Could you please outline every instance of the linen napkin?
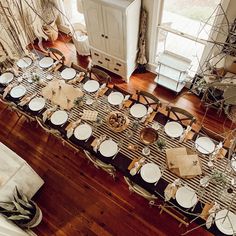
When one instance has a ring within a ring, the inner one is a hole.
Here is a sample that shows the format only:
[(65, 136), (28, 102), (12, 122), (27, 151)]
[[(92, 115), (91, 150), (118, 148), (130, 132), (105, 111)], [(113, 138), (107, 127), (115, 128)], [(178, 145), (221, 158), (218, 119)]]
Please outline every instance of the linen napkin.
[(216, 202), (215, 202), (212, 208), (210, 208), (208, 212), (209, 214), (209, 215), (206, 221), (206, 228), (209, 229), (212, 225), (214, 222), (215, 215), (218, 210), (220, 209), (220, 205)]
[(223, 149), (223, 144), (224, 143), (220, 142), (219, 143), (215, 148), (214, 152), (212, 154), (212, 158), (213, 160), (217, 160), (218, 157), (220, 157), (222, 149)]
[(149, 115), (148, 119), (147, 117), (144, 123), (144, 125), (146, 125), (150, 122), (151, 123), (155, 117), (155, 115), (158, 113), (154, 111)]
[(12, 83), (14, 84), (10, 84), (4, 89), (3, 98), (4, 100), (5, 98), (12, 88), (18, 84), (16, 83)]
[(94, 151), (97, 152), (99, 147), (104, 140), (105, 142), (106, 137), (105, 133), (104, 135), (102, 135), (98, 138), (97, 138), (92, 142), (91, 146), (92, 146)]
[(34, 93), (31, 95), (25, 95), (20, 101), (18, 105), (21, 106), (23, 106), (29, 103), (31, 99), (33, 99), (37, 94), (38, 93)]
[(65, 130), (67, 131), (67, 138), (69, 139), (73, 134), (75, 128), (80, 124), (81, 120), (81, 119), (76, 120), (78, 121), (72, 122), (67, 126)]
[(48, 118), (50, 118), (50, 117), (54, 111), (57, 111), (55, 110), (59, 107), (57, 105), (53, 107), (46, 110), (43, 114), (43, 122), (45, 123)]
[(143, 158), (136, 159), (132, 162), (128, 168), (129, 170), (130, 168), (130, 173), (132, 176), (136, 175), (140, 168), (141, 168), (145, 161), (145, 160), (144, 156)]
[(173, 183), (168, 184), (165, 190), (164, 191), (165, 201), (169, 201), (172, 197), (174, 200), (177, 190), (179, 185), (180, 187), (181, 183), (180, 179), (176, 179)]
[(96, 93), (95, 97), (97, 98), (104, 95), (104, 93), (109, 89), (106, 87), (106, 83), (103, 83), (99, 88), (97, 92)]
[(186, 138), (188, 134), (191, 130), (191, 126), (187, 126), (187, 127), (184, 131), (180, 137), (179, 141), (181, 142), (185, 141)]
[(148, 119), (150, 115), (153, 111), (153, 108), (152, 107), (148, 107), (147, 114), (141, 119), (141, 123), (143, 123), (147, 120), (145, 119)]
[(83, 72), (79, 72), (75, 77), (75, 78), (67, 82), (69, 84), (76, 84), (78, 82), (79, 83), (83, 80), (85, 73)]
[(51, 72), (54, 71), (54, 70), (60, 62), (61, 61), (55, 61), (52, 65), (52, 66), (47, 69), (47, 72)]
[(126, 95), (123, 100), (121, 104), (120, 103), (119, 107), (121, 110), (124, 106), (125, 102), (129, 100), (130, 96), (131, 95)]

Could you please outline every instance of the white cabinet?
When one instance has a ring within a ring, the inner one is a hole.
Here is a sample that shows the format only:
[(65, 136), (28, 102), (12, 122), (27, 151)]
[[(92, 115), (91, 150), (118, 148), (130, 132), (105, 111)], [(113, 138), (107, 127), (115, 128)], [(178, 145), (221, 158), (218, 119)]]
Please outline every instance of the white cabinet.
[(93, 64), (98, 65), (115, 73), (121, 76), (128, 82), (130, 76), (136, 67), (136, 60), (138, 48), (139, 20), (140, 14), (141, 0), (83, 0), (83, 4), (86, 26), (90, 45)]

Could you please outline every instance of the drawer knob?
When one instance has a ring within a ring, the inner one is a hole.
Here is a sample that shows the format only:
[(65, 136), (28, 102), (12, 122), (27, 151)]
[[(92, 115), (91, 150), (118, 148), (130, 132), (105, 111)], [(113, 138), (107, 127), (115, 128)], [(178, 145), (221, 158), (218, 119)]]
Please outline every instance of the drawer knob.
[(119, 71), (119, 69), (115, 68), (114, 69), (115, 71)]
[(110, 59), (109, 58), (105, 58), (106, 61), (110, 61)]
[(98, 61), (98, 63), (103, 64), (103, 62), (102, 61)]
[(121, 64), (120, 63), (116, 63), (117, 66), (121, 66)]
[(108, 36), (105, 36), (106, 39), (108, 39)]
[(103, 34), (100, 35), (103, 37), (105, 37), (105, 35)]
[(95, 56), (99, 56), (99, 54), (95, 53), (94, 54)]

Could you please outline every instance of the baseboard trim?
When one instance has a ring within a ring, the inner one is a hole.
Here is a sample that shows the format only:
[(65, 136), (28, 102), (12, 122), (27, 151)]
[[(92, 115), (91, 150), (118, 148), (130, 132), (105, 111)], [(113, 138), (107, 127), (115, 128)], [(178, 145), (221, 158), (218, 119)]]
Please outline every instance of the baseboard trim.
[(157, 65), (149, 63), (148, 63), (146, 67), (147, 70), (155, 74), (156, 74), (156, 71)]

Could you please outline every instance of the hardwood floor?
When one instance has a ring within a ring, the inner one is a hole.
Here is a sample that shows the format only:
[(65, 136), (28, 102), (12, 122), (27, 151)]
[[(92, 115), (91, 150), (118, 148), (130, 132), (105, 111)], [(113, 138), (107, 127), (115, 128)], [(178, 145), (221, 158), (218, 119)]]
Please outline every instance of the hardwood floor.
[[(0, 103), (0, 141), (6, 145), (27, 161), (44, 180), (45, 184), (36, 195), (34, 198), (41, 208), (43, 213), (43, 221), (34, 231), (40, 236), (72, 236), (89, 235), (109, 236), (114, 235), (121, 236), (136, 235), (149, 236), (156, 235), (160, 236), (169, 235), (179, 235), (187, 230), (183, 225), (180, 229), (176, 220), (164, 213), (160, 215), (157, 207), (150, 208), (146, 200), (134, 194), (130, 194), (127, 186), (124, 181), (122, 176), (118, 174), (118, 177), (115, 182), (110, 176), (101, 170), (97, 169), (83, 157), (81, 153), (76, 153), (69, 147), (64, 145), (56, 138), (47, 134), (39, 127), (34, 123), (27, 123), (24, 117), (18, 118), (15, 113), (7, 109), (4, 105)], [(177, 97), (167, 90), (160, 87), (156, 88), (156, 84), (153, 81), (155, 75), (148, 72), (144, 74), (135, 74), (132, 76), (129, 84), (122, 82), (120, 78), (113, 76), (113, 80), (122, 88), (132, 92), (138, 89), (146, 90), (158, 96), (162, 101), (183, 107), (195, 115), (200, 124), (204, 115), (204, 111), (200, 104), (199, 99), (195, 96), (190, 94), (184, 93)], [(216, 131), (220, 132), (231, 127), (231, 122), (223, 116), (219, 117), (212, 111), (210, 111), (204, 121), (207, 126)], [(77, 61), (73, 46), (67, 39), (66, 47), (61, 37), (52, 45), (64, 51), (67, 58), (67, 64), (71, 61)], [(201, 228), (200, 228), (188, 235), (212, 235)], [(78, 61), (86, 67), (87, 58), (79, 57)]]

